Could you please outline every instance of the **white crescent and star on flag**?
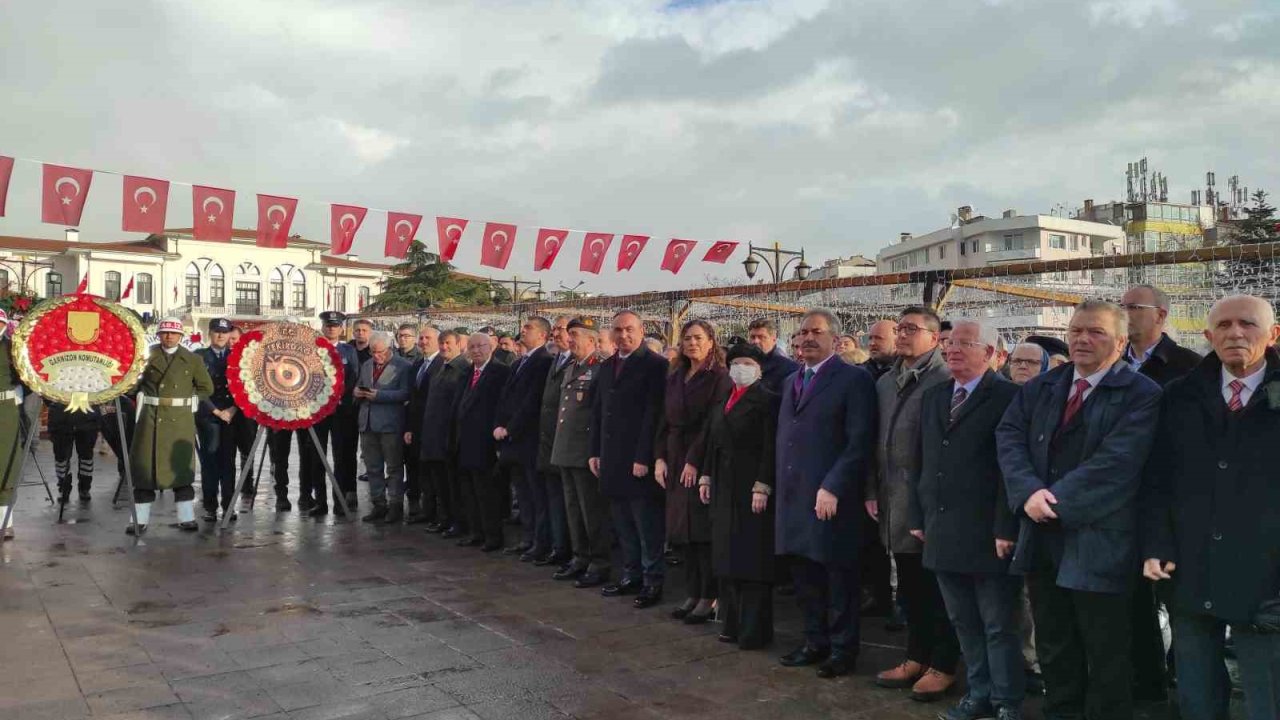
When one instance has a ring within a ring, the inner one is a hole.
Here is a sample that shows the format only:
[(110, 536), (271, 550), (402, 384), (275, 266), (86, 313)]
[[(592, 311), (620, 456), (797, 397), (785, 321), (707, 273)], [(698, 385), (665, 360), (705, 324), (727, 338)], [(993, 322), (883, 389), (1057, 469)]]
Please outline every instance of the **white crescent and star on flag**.
[[(207, 222), (212, 223), (217, 222), (218, 219), (225, 210), (224, 202), (218, 196), (210, 195), (202, 203), (202, 211), (208, 213), (207, 218)], [(217, 212), (210, 212), (209, 207), (212, 204), (217, 206)]]
[[(150, 187), (144, 185), (136, 189), (133, 195), (135, 203), (138, 207), (141, 213), (147, 213), (151, 206), (155, 204), (157, 196), (154, 190)], [(144, 203), (142, 199), (143, 196), (149, 196), (149, 201)]]
[[(63, 205), (70, 205), (73, 201), (81, 192), (81, 186), (77, 179), (67, 176), (62, 176), (57, 179), (54, 184), (55, 191), (59, 196)], [(70, 185), (75, 190), (68, 196), (63, 194), (62, 189), (63, 185)]]
[[(272, 230), (280, 230), (282, 225), (288, 218), (288, 212), (281, 204), (273, 204), (267, 208), (265, 215), (267, 219), (272, 221)], [(274, 213), (278, 211), (280, 215), (279, 221), (274, 219)]]

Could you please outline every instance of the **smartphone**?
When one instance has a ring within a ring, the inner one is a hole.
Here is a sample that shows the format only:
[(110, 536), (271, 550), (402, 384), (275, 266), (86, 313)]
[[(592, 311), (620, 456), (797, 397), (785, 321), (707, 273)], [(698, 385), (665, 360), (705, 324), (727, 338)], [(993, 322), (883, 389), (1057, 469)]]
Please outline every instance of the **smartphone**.
[(368, 392), (370, 389), (369, 387), (361, 385), (358, 385), (356, 389)]

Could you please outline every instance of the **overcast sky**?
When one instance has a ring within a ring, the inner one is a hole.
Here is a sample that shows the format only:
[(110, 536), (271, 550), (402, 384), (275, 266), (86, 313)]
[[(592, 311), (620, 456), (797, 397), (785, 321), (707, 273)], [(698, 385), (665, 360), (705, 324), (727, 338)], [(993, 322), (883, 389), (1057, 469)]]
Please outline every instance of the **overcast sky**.
[[(472, 220), (455, 263), (478, 273), (480, 225), (486, 220), (517, 223), (521, 234), (505, 275), (530, 276), (537, 226), (654, 235), (634, 272), (587, 276), (587, 289), (602, 292), (696, 286), (709, 275), (740, 277), (747, 240), (806, 248), (810, 261), (876, 250), (904, 231), (923, 233), (946, 225), (958, 204), (988, 215), (1009, 207), (1028, 212), (1122, 197), (1125, 163), (1144, 155), (1169, 176), (1172, 200), (1187, 201), (1208, 170), (1280, 191), (1276, 136), (1280, 125), (1280, 5), (1272, 0), (743, 0), (463, 1), (179, 0), (143, 2), (8, 0), (0, 12), (0, 154), (237, 189), (237, 227), (254, 227), (256, 191), (301, 198), (295, 231), (327, 241), (329, 201), (427, 215), (419, 236), (435, 249), (434, 215), (458, 215)], [(62, 229), (39, 224), (38, 165), (18, 164), (0, 234), (58, 237)], [(99, 175), (94, 181), (82, 230), (86, 240), (119, 239), (120, 179)], [(705, 241), (678, 278), (656, 270), (668, 237)], [(386, 218), (370, 212), (355, 246), (362, 259), (380, 259)], [(545, 280), (547, 287), (576, 282), (580, 236), (574, 236)], [(712, 240), (739, 239), (745, 246), (723, 267), (695, 262)], [(190, 189), (172, 187), (168, 225), (190, 226)]]

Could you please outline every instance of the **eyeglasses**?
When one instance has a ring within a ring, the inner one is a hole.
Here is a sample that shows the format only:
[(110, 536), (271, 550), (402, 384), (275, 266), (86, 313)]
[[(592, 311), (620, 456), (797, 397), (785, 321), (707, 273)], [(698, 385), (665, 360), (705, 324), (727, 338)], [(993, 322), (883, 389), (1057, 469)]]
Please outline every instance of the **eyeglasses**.
[(899, 324), (893, 332), (897, 335), (907, 335), (911, 336), (923, 331), (930, 332), (935, 332), (930, 329), (910, 324)]
[(1010, 366), (1021, 367), (1034, 367), (1042, 365), (1042, 360), (1027, 359), (1013, 359), (1009, 361)]
[(985, 343), (974, 341), (961, 341), (949, 339), (942, 343), (942, 345), (945, 349), (959, 348), (970, 349), (983, 348), (988, 347)]
[(1130, 311), (1144, 309), (1161, 309), (1159, 306), (1147, 304), (1133, 303), (1120, 304), (1121, 308), (1127, 311)]

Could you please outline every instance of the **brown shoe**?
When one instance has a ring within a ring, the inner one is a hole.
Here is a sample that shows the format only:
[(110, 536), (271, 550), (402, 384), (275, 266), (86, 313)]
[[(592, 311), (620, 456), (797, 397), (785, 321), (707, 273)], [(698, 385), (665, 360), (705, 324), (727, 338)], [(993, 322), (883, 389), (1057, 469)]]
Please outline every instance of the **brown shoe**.
[(908, 660), (895, 667), (877, 674), (874, 681), (876, 685), (883, 688), (896, 689), (911, 687), (921, 678), (925, 671), (923, 665), (914, 661)]
[(912, 687), (911, 699), (920, 702), (931, 702), (940, 699), (949, 692), (955, 683), (955, 677), (929, 667)]

